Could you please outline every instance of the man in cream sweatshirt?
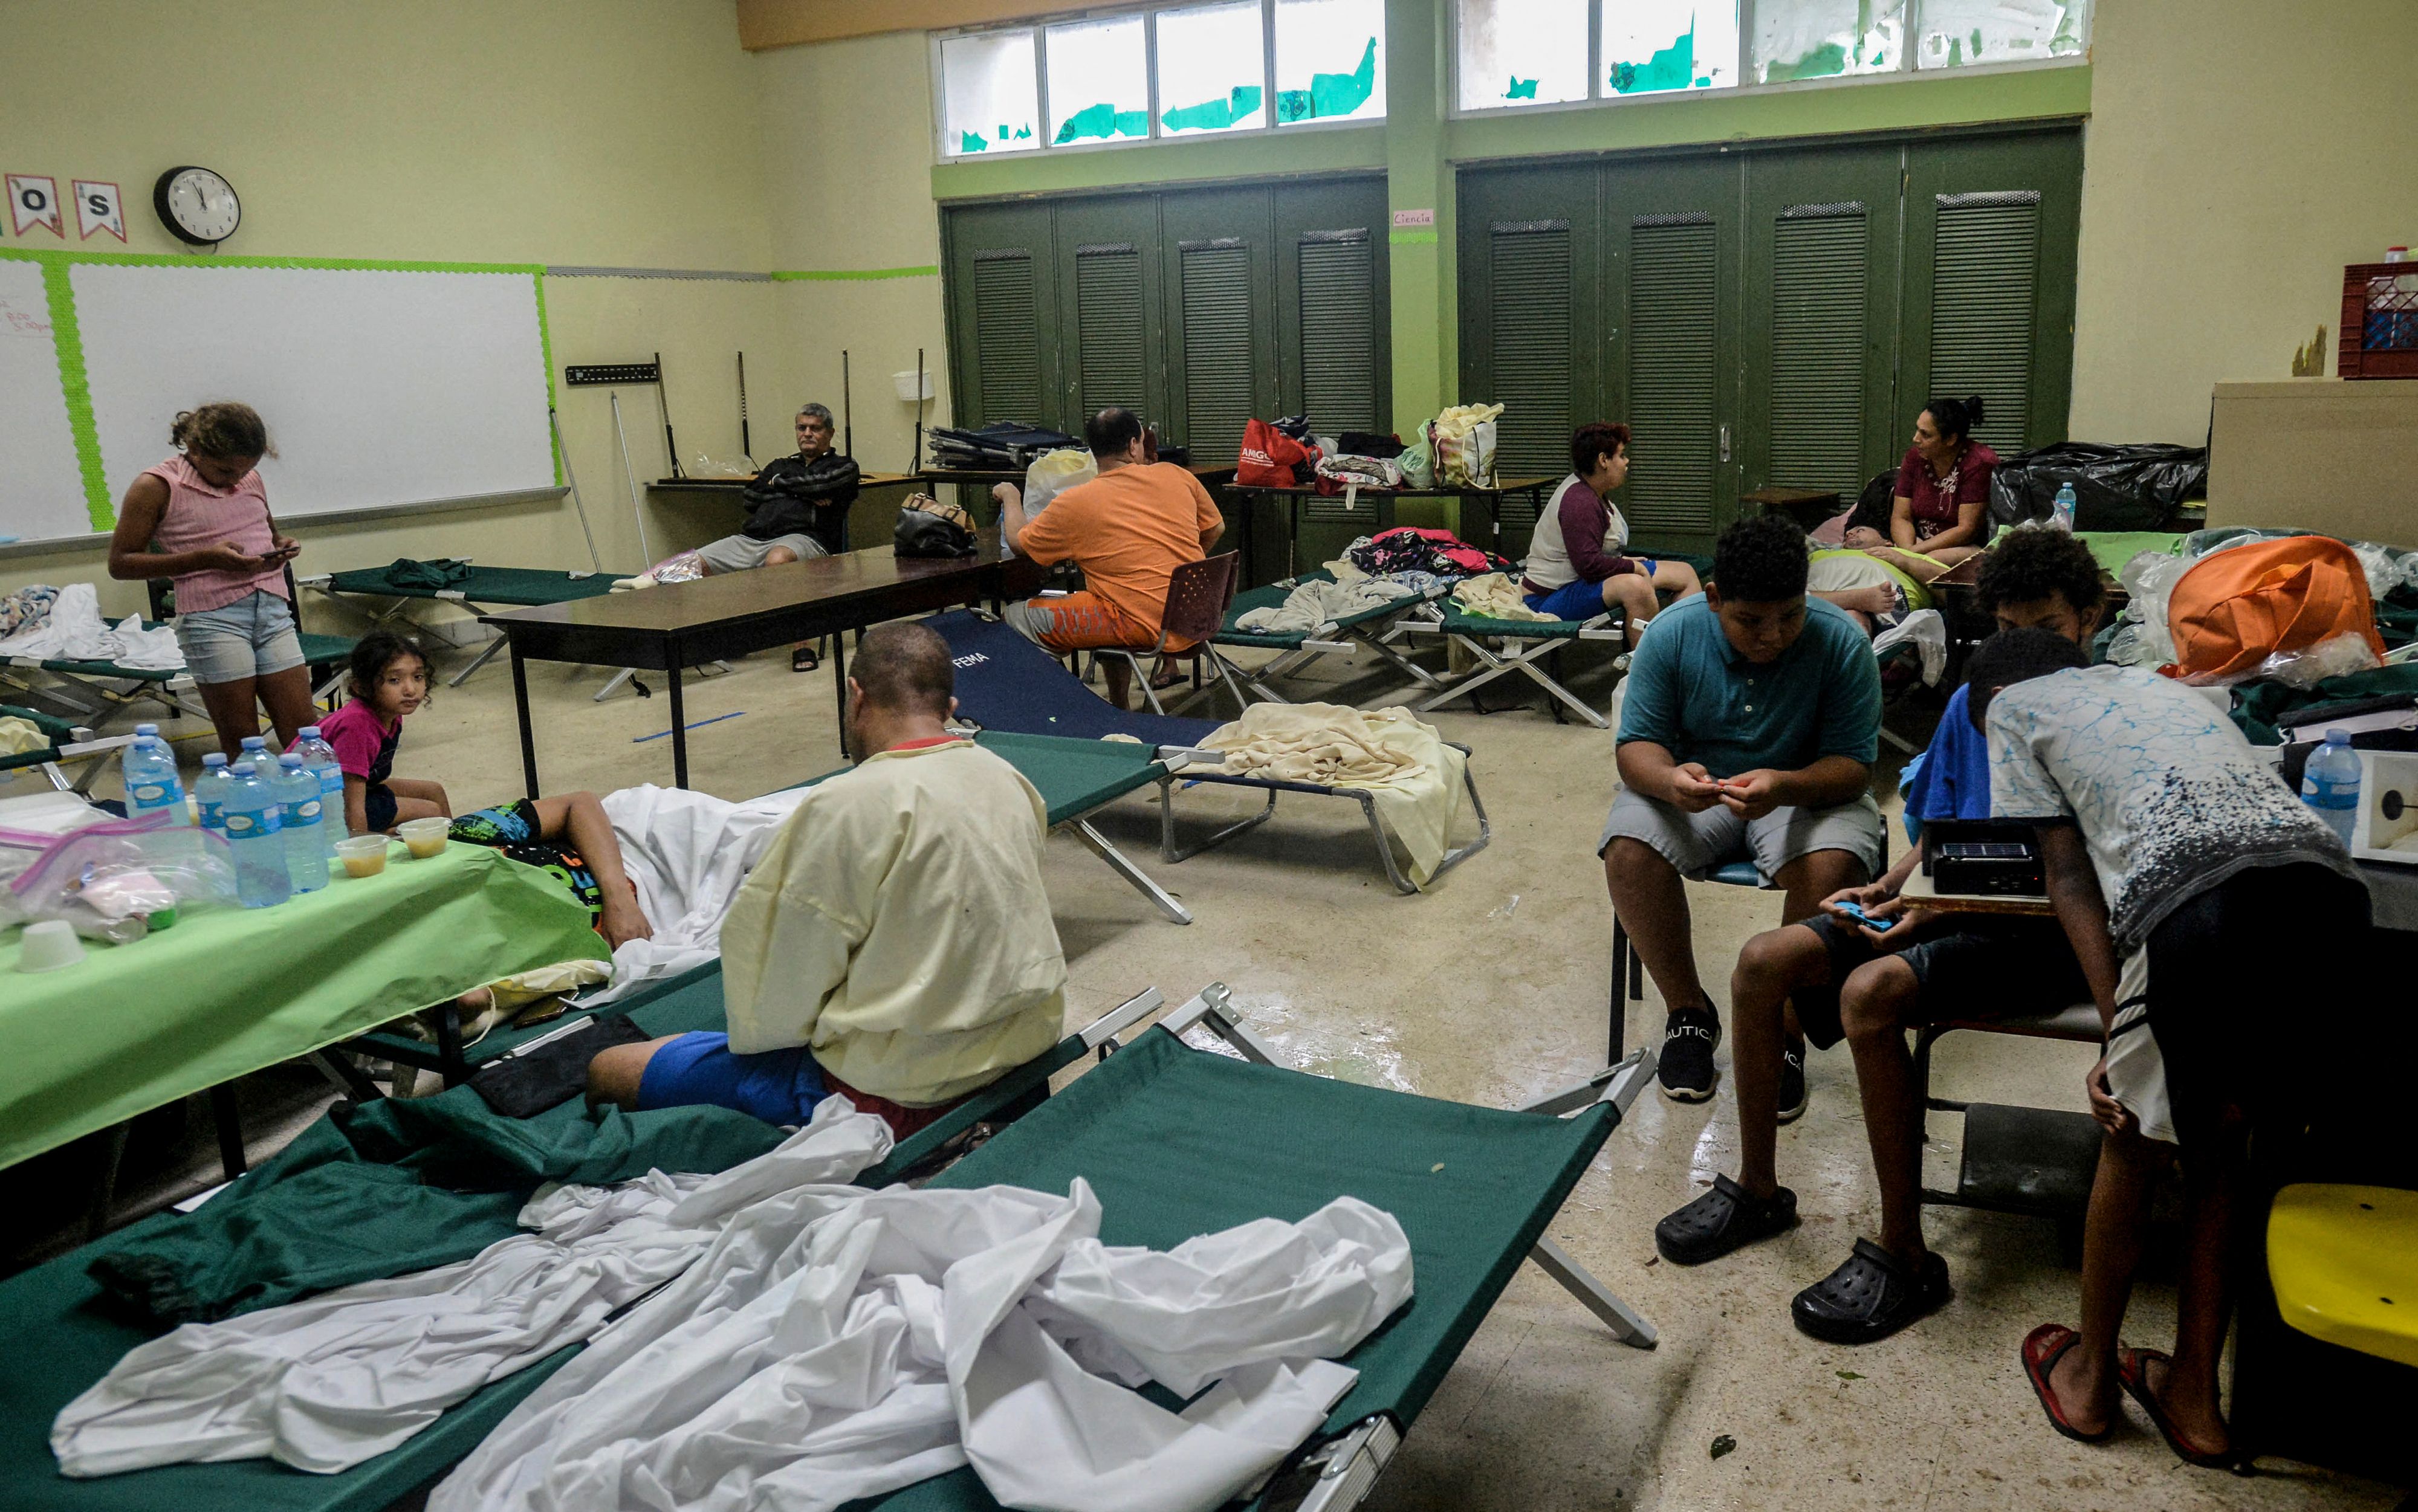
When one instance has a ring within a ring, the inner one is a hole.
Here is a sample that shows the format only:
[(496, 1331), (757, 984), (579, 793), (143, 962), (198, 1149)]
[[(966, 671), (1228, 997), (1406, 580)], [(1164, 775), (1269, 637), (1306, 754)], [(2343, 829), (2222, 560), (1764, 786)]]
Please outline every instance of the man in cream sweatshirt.
[(785, 823), (736, 897), (721, 931), (727, 1033), (695, 1032), (604, 1050), (590, 1062), (589, 1101), (635, 1110), (702, 1102), (735, 1107), (780, 1124), (803, 1124), (819, 1100), (834, 1093), (887, 1119), (902, 1139), (1004, 1072), (1044, 1052), (1061, 1036), (1065, 967), (1039, 869), (1048, 822), (1043, 798), (1011, 765), (944, 726), (956, 705), (947, 645), (923, 625), (892, 622), (868, 631), (849, 671), (850, 749), (874, 754), (815, 788)]

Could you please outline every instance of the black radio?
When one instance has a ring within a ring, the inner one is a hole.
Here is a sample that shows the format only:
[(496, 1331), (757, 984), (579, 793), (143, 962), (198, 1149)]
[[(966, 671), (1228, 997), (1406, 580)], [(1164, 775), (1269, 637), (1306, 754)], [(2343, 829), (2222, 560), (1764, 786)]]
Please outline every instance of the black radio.
[(1922, 828), (1923, 870), (1936, 893), (1965, 895), (2041, 896), (2045, 894), (2044, 873), (2034, 829), (2030, 824), (1981, 820), (1927, 820)]

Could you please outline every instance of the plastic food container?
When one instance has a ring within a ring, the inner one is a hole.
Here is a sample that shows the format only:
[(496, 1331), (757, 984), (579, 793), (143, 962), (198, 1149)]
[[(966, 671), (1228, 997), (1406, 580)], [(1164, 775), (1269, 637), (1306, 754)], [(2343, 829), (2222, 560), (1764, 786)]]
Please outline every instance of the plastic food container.
[(416, 859), (429, 859), (440, 853), (446, 847), (451, 821), (442, 817), (429, 817), (407, 821), (398, 826), (395, 832), (406, 845), (412, 857)]
[(348, 877), (358, 878), (377, 875), (384, 870), (390, 840), (383, 833), (348, 837), (336, 842), (335, 850)]

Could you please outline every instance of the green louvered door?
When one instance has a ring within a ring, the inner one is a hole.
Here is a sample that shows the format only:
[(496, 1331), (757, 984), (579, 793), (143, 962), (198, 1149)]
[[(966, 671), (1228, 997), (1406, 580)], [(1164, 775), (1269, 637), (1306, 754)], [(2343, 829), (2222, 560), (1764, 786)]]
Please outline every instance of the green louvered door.
[(1064, 429), (1079, 435), (1086, 417), (1111, 405), (1128, 408), (1155, 423), (1162, 400), (1158, 266), (1155, 255), (1159, 210), (1155, 195), (1120, 195), (1066, 202), (1056, 208), (1055, 226), (1062, 307), (1067, 313), (1054, 333), (1061, 349)]
[[(1382, 181), (1286, 185), (1274, 191), (1279, 412), (1305, 414), (1317, 434), (1390, 430), (1390, 328), (1384, 291), (1386, 200)], [(1324, 559), (1374, 525), (1374, 501), (1356, 501), (1348, 509), (1340, 496), (1304, 500), (1303, 521), (1323, 528), (1304, 530), (1301, 560)]]
[(1891, 413), (1899, 272), (1898, 206), (1904, 149), (1890, 145), (1759, 154), (1747, 162), (1746, 313), (1737, 455), (1742, 484), (1749, 490), (1768, 485), (1833, 491), (1851, 505), (1868, 478), (1895, 460), (1897, 426)]
[(1632, 429), (1631, 468), (1623, 491), (1615, 496), (1635, 540), (1649, 549), (1708, 552), (1714, 537), (1734, 513), (1738, 487), (1740, 165), (1715, 160), (1606, 165), (1604, 195), (1609, 269), (1604, 292), (1616, 313), (1610, 348), (1608, 409)]
[(1273, 228), (1266, 191), (1223, 190), (1168, 196), (1162, 206), (1162, 264), (1167, 281), (1169, 420), (1166, 435), (1188, 447), (1193, 463), (1224, 466), (1234, 462), (1247, 423), (1256, 416), (1274, 416), (1277, 400)]
[(2080, 139), (2071, 129), (1921, 145), (1910, 149), (1905, 210), (1906, 271), (1899, 422), (1907, 434), (1926, 398), (1982, 396), (1986, 414), (1974, 435), (2003, 455), (2064, 439), (2070, 393), (2080, 168)]
[(1041, 206), (978, 206), (956, 212), (947, 221), (950, 283), (952, 422), (967, 428), (1006, 420), (1055, 425), (1062, 422), (1058, 343), (1044, 336), (1057, 326), (1056, 251), (1050, 211)]
[[(1599, 170), (1592, 167), (1555, 167), (1469, 176), (1464, 181), (1459, 220), (1462, 275), (1462, 402), (1496, 402), (1506, 406), (1497, 423), (1497, 473), (1502, 480), (1557, 478), (1569, 471), (1568, 451), (1571, 431), (1585, 420), (1608, 416), (1602, 392), (1603, 371)], [(1536, 518), (1525, 496), (1503, 498), (1499, 550), (1515, 558), (1524, 555)]]

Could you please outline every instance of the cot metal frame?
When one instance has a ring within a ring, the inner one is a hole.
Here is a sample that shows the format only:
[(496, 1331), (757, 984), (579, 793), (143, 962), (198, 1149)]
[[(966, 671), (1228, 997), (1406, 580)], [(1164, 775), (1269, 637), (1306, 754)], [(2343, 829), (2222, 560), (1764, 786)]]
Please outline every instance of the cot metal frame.
[[(1352, 799), (1359, 803), (1388, 878), (1399, 893), (1415, 894), (1421, 889), (1402, 874), (1375, 807), (1374, 795), (1367, 789), (1234, 775), (1214, 771), (1191, 771), (1191, 766), (1221, 764), (1225, 752), (1180, 747), (1160, 747), (1159, 757), (1168, 773), (1160, 779), (1161, 857), (1171, 863), (1179, 863), (1260, 825), (1272, 816), (1279, 794), (1289, 792)], [(1175, 784), (1199, 782), (1266, 791), (1267, 802), (1257, 813), (1217, 829), (1208, 837), (1190, 846), (1180, 846), (1176, 840), (1171, 793)], [(1431, 882), (1491, 842), (1491, 823), (1466, 762), (1473, 753), (1467, 745), (1446, 741), (1465, 757), (1462, 782), (1479, 824), (1478, 836), (1458, 848), (1448, 850), (1430, 878)]]
[[(1431, 680), (1438, 689), (1416, 708), (1423, 713), (1475, 691), (1496, 680), (1515, 672), (1524, 675), (1595, 728), (1609, 729), (1607, 718), (1572, 694), (1538, 663), (1569, 642), (1621, 642), (1625, 634), (1623, 621), (1605, 612), (1581, 623), (1575, 634), (1531, 637), (1511, 633), (1493, 633), (1492, 637), (1501, 643), (1500, 652), (1471, 633), (1451, 629), (1431, 605), (1428, 619), (1402, 621), (1413, 633), (1439, 634), (1465, 649), (1479, 664), (1467, 674)], [(1615, 669), (1626, 671), (1626, 651), (1615, 660)]]
[[(1650, 1350), (1660, 1341), (1657, 1328), (1548, 1237), (1539, 1237), (1527, 1257), (1601, 1321), (1624, 1344)], [(1568, 1118), (1599, 1103), (1610, 1104), (1622, 1118), (1655, 1077), (1658, 1062), (1652, 1050), (1641, 1048), (1583, 1080), (1516, 1107), (1515, 1111)], [(1158, 1021), (1158, 1026), (1180, 1038), (1196, 1026), (1226, 1044), (1244, 1059), (1262, 1065), (1290, 1069), (1276, 1050), (1248, 1029), (1233, 1007), (1228, 985), (1214, 982)], [(1347, 1454), (1330, 1453), (1331, 1473), (1322, 1472), (1321, 1480), (1344, 1480), (1353, 1474), (1353, 1462), (1370, 1452), (1365, 1440)], [(1102, 1019), (1094, 1028), (1123, 1020), (1105, 1039), (1146, 1016), (1147, 1009), (1126, 1014), (1140, 999)], [(1331, 1443), (1337, 1447), (1354, 1439), (1371, 1418)], [(1389, 1448), (1377, 1454), (1369, 1479), (1381, 1468)], [(1349, 1506), (1352, 1501), (1327, 1501), (1316, 1505)]]
[[(1331, 636), (1311, 634), (1255, 669), (1247, 669), (1230, 661), (1215, 639), (1207, 647), (1232, 686), (1237, 679), (1265, 702), (1291, 703), (1267, 684), (1295, 674), (1323, 656), (1368, 649), (1387, 664), (1428, 691), (1446, 687), (1446, 680), (1409, 660), (1391, 644), (1408, 618), (1443, 596), (1446, 589), (1440, 587), (1398, 601), (1384, 613), (1348, 625), (1336, 623)], [(1294, 579), (1273, 586), (1298, 586)]]

